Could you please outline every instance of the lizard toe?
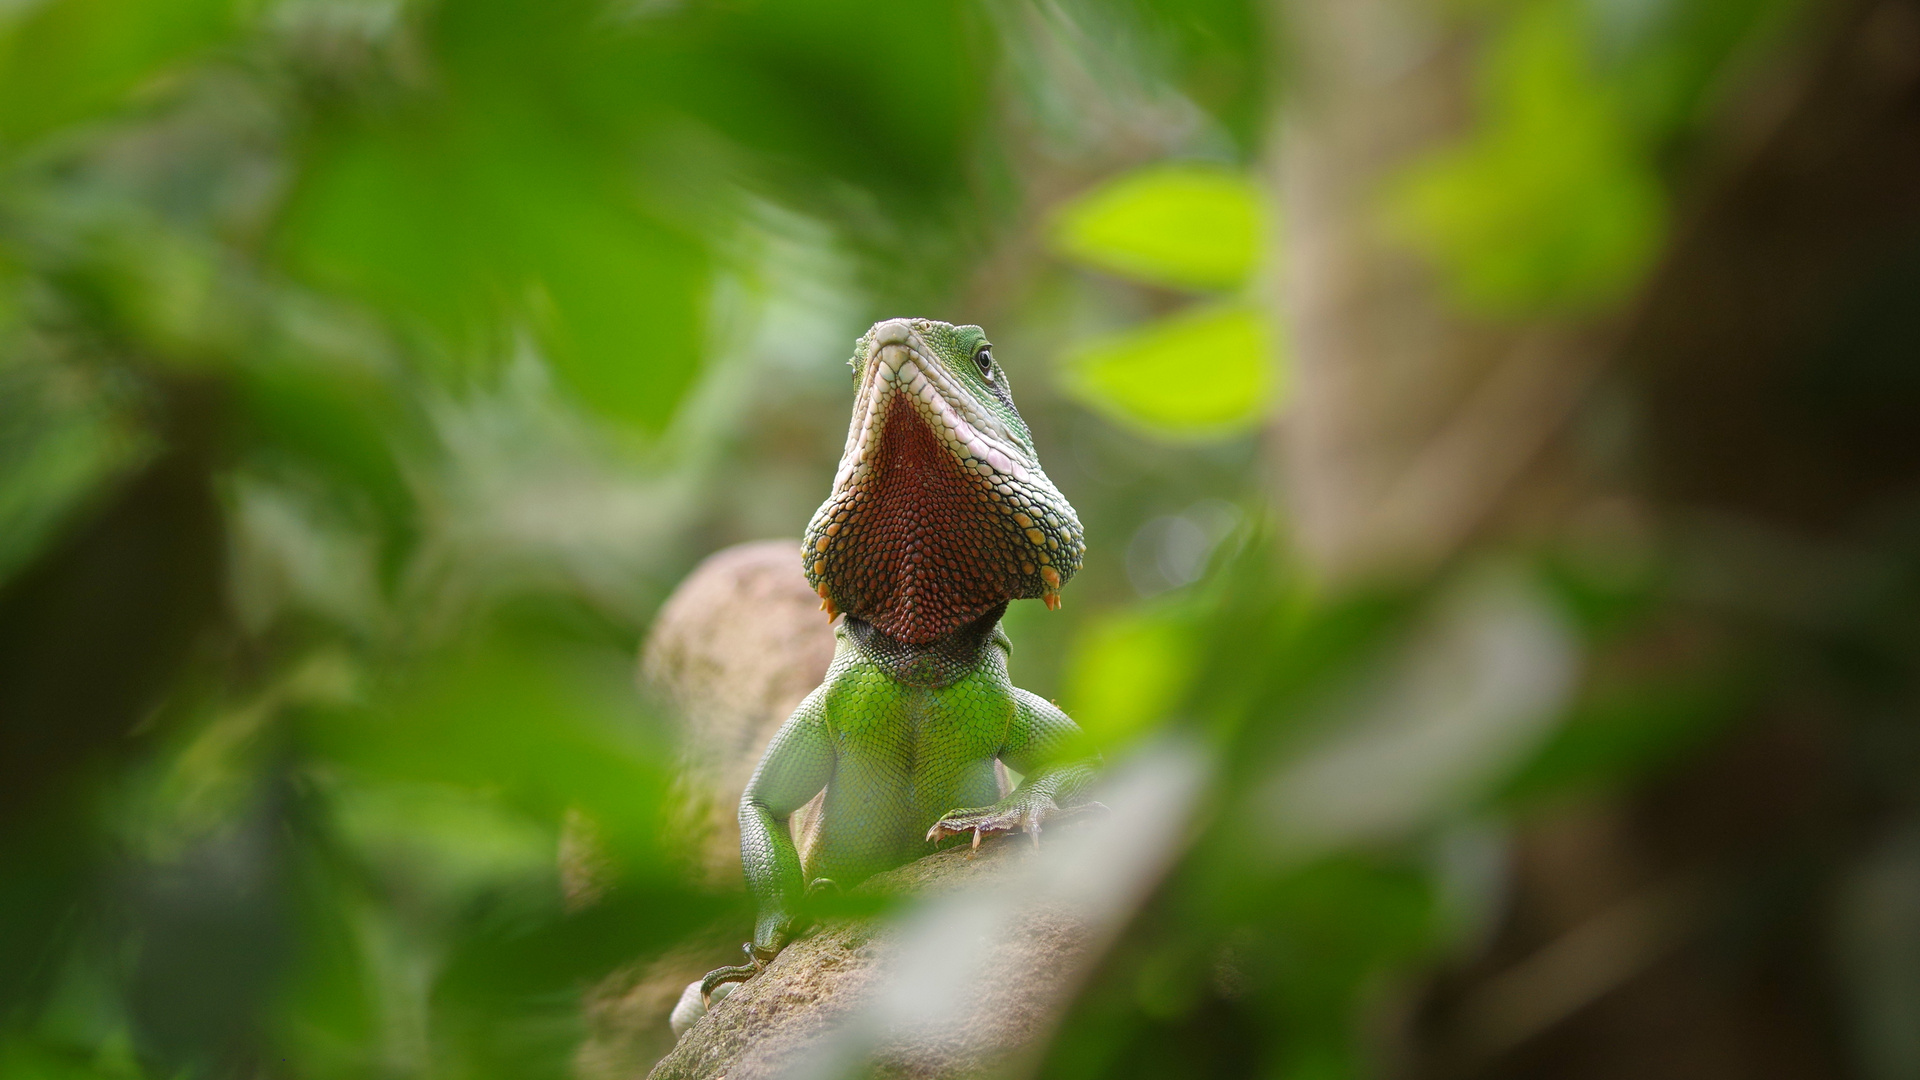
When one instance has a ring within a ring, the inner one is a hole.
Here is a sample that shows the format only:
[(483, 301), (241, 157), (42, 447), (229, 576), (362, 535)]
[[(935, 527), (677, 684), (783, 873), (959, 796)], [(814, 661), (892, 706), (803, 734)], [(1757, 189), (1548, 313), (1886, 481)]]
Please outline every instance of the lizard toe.
[(713, 992), (723, 984), (745, 982), (761, 972), (778, 952), (778, 948), (762, 948), (749, 941), (741, 946), (748, 960), (746, 964), (720, 967), (708, 972), (699, 983), (702, 1006), (711, 1009)]
[(1027, 819), (1029, 814), (1019, 809), (1004, 809), (985, 808), (954, 811), (935, 823), (927, 834), (927, 841), (938, 843), (950, 837), (972, 833), (975, 848), (982, 836), (1028, 829)]
[(718, 968), (706, 974), (700, 982), (700, 994), (703, 1005), (710, 1009), (712, 1005), (712, 997), (716, 989), (724, 984), (744, 982), (751, 978), (759, 972), (760, 968), (753, 965), (738, 965)]

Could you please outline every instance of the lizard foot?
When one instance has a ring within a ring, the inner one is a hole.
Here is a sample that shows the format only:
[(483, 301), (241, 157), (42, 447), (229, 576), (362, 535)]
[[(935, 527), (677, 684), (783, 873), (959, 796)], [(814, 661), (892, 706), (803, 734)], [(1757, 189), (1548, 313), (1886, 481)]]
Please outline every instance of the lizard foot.
[(711, 1008), (713, 991), (723, 984), (747, 981), (763, 970), (776, 953), (757, 949), (752, 943), (745, 943), (742, 947), (748, 959), (748, 964), (721, 967), (707, 973), (700, 983), (701, 1001), (706, 1008)]
[(1060, 819), (1094, 811), (1106, 811), (1105, 805), (1091, 801), (1081, 802), (1062, 808), (1049, 798), (1043, 797), (1021, 803), (951, 811), (931, 827), (926, 837), (929, 842), (940, 843), (949, 837), (972, 833), (972, 849), (977, 850), (983, 836), (1023, 831), (1033, 837), (1034, 843), (1038, 845), (1042, 821), (1049, 819)]

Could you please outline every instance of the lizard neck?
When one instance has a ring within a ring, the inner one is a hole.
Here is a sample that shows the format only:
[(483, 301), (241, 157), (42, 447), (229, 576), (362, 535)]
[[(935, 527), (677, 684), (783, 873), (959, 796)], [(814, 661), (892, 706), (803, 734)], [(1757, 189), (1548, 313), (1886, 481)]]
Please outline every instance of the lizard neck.
[(921, 644), (905, 642), (888, 634), (872, 623), (849, 614), (844, 618), (843, 633), (864, 657), (905, 686), (935, 690), (952, 684), (978, 668), (993, 648), (1009, 649), (1009, 643), (998, 625), (1009, 604), (1003, 600), (984, 614), (940, 638)]

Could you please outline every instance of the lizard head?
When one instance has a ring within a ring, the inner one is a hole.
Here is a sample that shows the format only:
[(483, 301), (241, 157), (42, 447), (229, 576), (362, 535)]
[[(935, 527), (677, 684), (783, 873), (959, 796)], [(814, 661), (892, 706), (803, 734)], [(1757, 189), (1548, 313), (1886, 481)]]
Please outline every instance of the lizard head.
[(807, 575), (829, 612), (846, 611), (899, 640), (917, 644), (938, 640), (1010, 599), (1039, 598), (1057, 609), (1060, 589), (1079, 567), (1084, 550), (1082, 528), (1071, 506), (1046, 477), (987, 337), (980, 328), (920, 319), (891, 319), (876, 324), (858, 341), (851, 362), (857, 392), (846, 447), (829, 497), (814, 515), (805, 536), (803, 555)]

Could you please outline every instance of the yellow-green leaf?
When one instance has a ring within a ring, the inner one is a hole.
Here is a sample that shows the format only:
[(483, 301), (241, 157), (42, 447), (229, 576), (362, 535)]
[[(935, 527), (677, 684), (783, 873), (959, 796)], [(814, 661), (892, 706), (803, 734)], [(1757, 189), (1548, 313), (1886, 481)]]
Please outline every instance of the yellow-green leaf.
[(1050, 236), (1055, 253), (1082, 264), (1149, 283), (1202, 290), (1236, 287), (1246, 281), (1257, 264), (1262, 234), (1257, 188), (1244, 174), (1216, 167), (1186, 164), (1155, 166), (1132, 172), (1074, 200), (1058, 213)]
[(1065, 386), (1077, 398), (1116, 419), (1165, 437), (1200, 437), (1234, 433), (1257, 425), (1276, 403), (1279, 391), (1272, 334), (1262, 311), (1242, 302), (1191, 310), (1114, 335), (1090, 340), (1068, 355)]

